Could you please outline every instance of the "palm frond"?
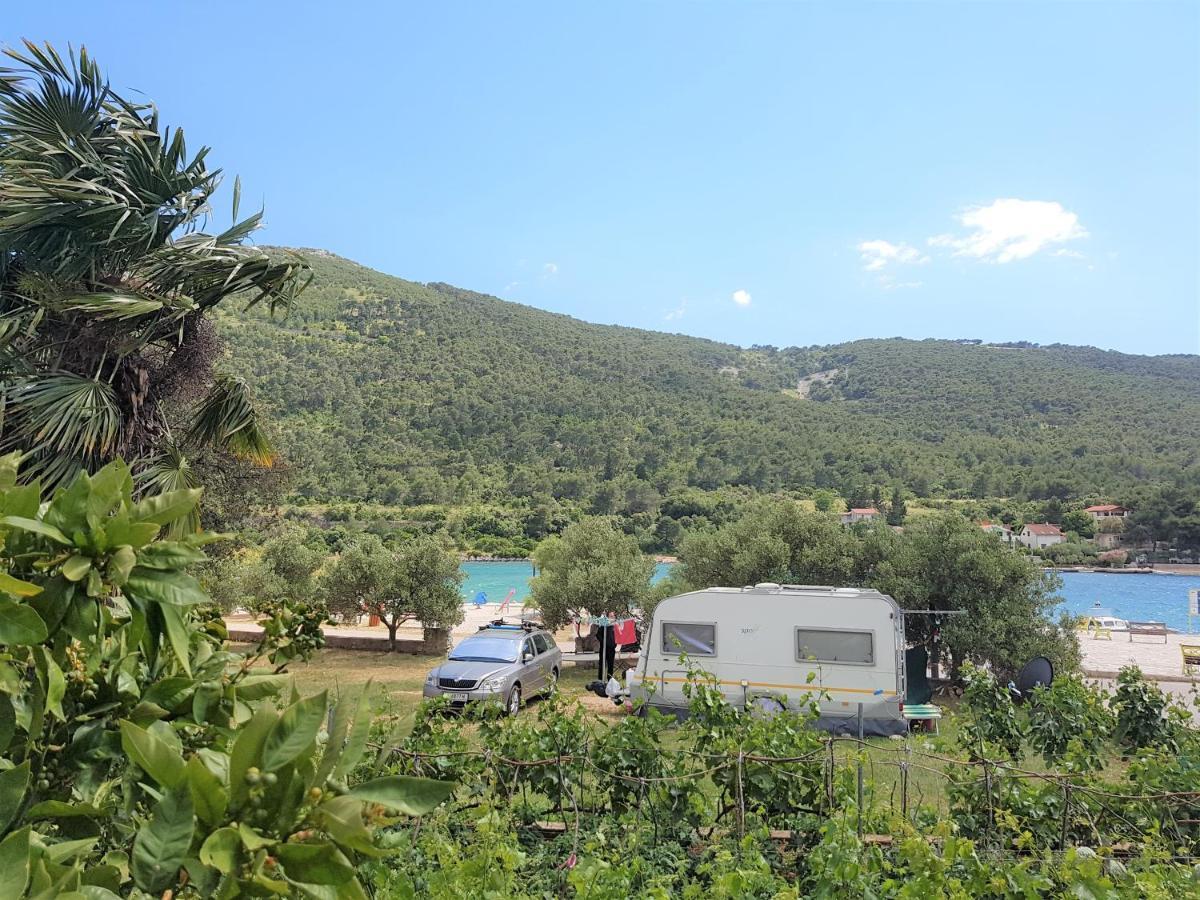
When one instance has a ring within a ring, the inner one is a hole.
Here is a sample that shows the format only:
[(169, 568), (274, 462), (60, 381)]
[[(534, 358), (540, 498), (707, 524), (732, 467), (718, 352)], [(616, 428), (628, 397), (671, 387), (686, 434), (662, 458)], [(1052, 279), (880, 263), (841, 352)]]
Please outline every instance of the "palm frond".
[(82, 468), (95, 468), (101, 461), (111, 458), (121, 433), (122, 415), (115, 394), (109, 385), (67, 372), (25, 378), (3, 389), (3, 400), (5, 411), (0, 439), (0, 449), (30, 451), (31, 459), (22, 477), (39, 477), (46, 484), (64, 483)]
[[(139, 495), (155, 496), (175, 491), (199, 488), (199, 480), (188, 459), (176, 444), (168, 443), (164, 449), (142, 463), (135, 479)], [(200, 530), (200, 515), (198, 507), (193, 507), (188, 514), (166, 526), (166, 536), (175, 539)]]
[(275, 454), (259, 420), (258, 414), (253, 405), (248, 385), (242, 379), (229, 375), (221, 375), (195, 411), (188, 438), (196, 443), (213, 446), (226, 451), (237, 457), (268, 467), (274, 464)]
[[(160, 443), (171, 397), (185, 394), (187, 380), (205, 379), (215, 344), (203, 342), (202, 315), (226, 300), (287, 312), (311, 276), (301, 258), (282, 258), (245, 243), (262, 222), (262, 212), (239, 219), (241, 183), (234, 183), (232, 225), (215, 235), (203, 231), (222, 173), (207, 166), (208, 148), (190, 149), (182, 129), (164, 127), (154, 106), (126, 99), (113, 90), (88, 52), (61, 54), (51, 46), (30, 43), (6, 53), (19, 67), (0, 70), (0, 401), (5, 405), (0, 445), (30, 453), (43, 470), (59, 477), (103, 463), (115, 452), (146, 452)], [(226, 378), (198, 408), (192, 435), (243, 457), (270, 465), (274, 458), (243, 384)]]

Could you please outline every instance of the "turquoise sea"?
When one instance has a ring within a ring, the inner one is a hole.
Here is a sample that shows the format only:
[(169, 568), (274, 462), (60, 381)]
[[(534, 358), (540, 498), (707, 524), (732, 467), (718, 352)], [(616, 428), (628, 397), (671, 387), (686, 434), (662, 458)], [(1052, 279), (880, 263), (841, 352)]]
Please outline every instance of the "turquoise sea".
[[(513, 601), (523, 601), (529, 594), (529, 582), (534, 573), (532, 563), (525, 561), (469, 561), (461, 564), (461, 569), (467, 577), (461, 588), (464, 599), (470, 601), (481, 591), (486, 594), (488, 602), (499, 604), (513, 591)], [(656, 568), (653, 580), (658, 581), (666, 575), (670, 568), (669, 564), (659, 563)]]
[[(1104, 614), (1135, 620), (1163, 621), (1171, 628), (1183, 632), (1188, 630), (1187, 601), (1189, 589), (1200, 589), (1200, 576), (1081, 573), (1061, 573), (1061, 609), (1086, 616), (1098, 601)], [(466, 577), (462, 590), (465, 599), (470, 600), (480, 591), (485, 592), (490, 603), (501, 603), (511, 590), (518, 602), (528, 596), (533, 567), (528, 561), (466, 562), (461, 565)], [(656, 569), (655, 580), (665, 577), (671, 566), (661, 562)]]

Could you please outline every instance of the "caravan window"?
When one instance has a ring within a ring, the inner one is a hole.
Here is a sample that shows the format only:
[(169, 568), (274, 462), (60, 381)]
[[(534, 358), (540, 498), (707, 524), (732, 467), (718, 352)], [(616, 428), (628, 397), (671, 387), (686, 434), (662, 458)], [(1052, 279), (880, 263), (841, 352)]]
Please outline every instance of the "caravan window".
[(855, 631), (797, 627), (796, 632), (797, 659), (801, 661), (812, 659), (823, 662), (859, 665), (873, 665), (875, 661), (874, 652), (873, 631)]
[(715, 624), (707, 623), (679, 623), (663, 622), (662, 627), (662, 651), (673, 656), (682, 652), (692, 656), (715, 656)]

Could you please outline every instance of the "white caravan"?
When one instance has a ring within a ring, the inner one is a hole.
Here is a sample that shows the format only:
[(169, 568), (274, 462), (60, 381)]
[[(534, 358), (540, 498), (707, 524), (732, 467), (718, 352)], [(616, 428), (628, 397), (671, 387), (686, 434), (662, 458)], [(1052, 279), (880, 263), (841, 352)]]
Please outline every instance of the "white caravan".
[(626, 674), (628, 696), (666, 712), (684, 713), (689, 705), (683, 691), (688, 674), (679, 658), (685, 652), (692, 665), (713, 675), (730, 703), (740, 707), (750, 705), (799, 707), (820, 695), (820, 727), (839, 733), (857, 732), (860, 703), (865, 734), (903, 734), (907, 727), (901, 711), (905, 690), (905, 646), (903, 614), (893, 599), (874, 590), (766, 583), (744, 588), (710, 588), (661, 600), (643, 634), (641, 651), (636, 667)]

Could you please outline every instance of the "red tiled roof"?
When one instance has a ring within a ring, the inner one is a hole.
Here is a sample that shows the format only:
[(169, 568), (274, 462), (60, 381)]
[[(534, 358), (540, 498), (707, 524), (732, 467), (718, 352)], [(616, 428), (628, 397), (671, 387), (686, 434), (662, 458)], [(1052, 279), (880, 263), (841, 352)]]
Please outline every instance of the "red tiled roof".
[(1113, 512), (1126, 509), (1125, 507), (1113, 504), (1105, 504), (1103, 505), (1096, 505), (1087, 507), (1084, 511), (1087, 512)]
[(878, 509), (870, 508), (853, 508), (849, 510), (849, 514), (870, 515), (879, 515)]
[(1048, 536), (1061, 536), (1062, 532), (1056, 525), (1048, 524), (1031, 523), (1024, 526), (1023, 531), (1028, 534)]

